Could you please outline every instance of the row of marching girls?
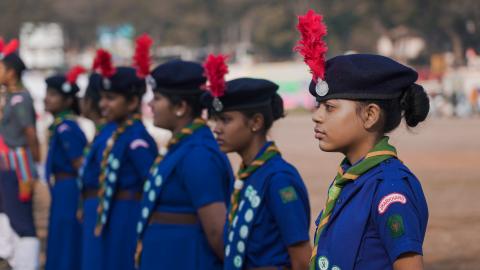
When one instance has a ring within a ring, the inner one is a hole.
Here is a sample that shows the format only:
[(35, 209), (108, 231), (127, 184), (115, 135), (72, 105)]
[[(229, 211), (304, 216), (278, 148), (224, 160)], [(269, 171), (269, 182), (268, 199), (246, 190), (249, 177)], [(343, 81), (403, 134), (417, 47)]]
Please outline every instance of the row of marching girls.
[[(274, 121), (283, 117), (283, 103), (275, 83), (262, 79), (242, 78), (226, 82), (224, 77), (228, 70), (224, 56), (210, 56), (204, 64), (175, 60), (159, 65), (150, 72), (149, 49), (153, 41), (145, 35), (137, 39), (134, 60), (134, 67), (115, 67), (108, 52), (99, 50), (94, 61), (94, 70), (99, 72), (91, 74), (82, 107), (84, 115), (92, 119), (99, 128), (94, 140), (87, 148), (82, 162), (82, 153), (86, 140), (73, 120), (76, 110), (75, 95), (77, 91), (74, 77), (82, 71), (76, 67), (66, 76), (57, 76), (47, 79), (48, 86), (46, 107), (56, 118), (52, 126), (47, 173), (52, 179), (52, 203), (49, 236), (47, 247), (47, 269), (228, 269), (276, 269), (280, 268), (306, 269), (310, 254), (309, 234), (310, 212), (306, 189), (296, 169), (286, 162), (274, 142), (267, 140), (267, 134)], [(141, 100), (147, 84), (153, 89), (154, 99), (149, 103), (153, 113), (155, 126), (173, 132), (165, 151), (158, 152), (155, 143), (142, 124), (140, 112)], [(226, 153), (237, 152), (243, 160), (235, 181)], [(205, 108), (216, 123), (213, 133), (202, 117)]]

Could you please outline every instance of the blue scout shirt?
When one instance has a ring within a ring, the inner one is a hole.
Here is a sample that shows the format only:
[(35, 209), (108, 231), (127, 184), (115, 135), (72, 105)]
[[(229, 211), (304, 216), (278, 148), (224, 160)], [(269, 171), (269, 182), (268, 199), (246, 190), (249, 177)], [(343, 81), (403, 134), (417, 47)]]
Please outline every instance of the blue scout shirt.
[[(186, 213), (194, 213), (203, 206), (216, 202), (224, 202), (227, 206), (229, 202), (229, 190), (233, 178), (231, 168), (227, 157), (218, 149), (214, 152), (213, 147), (207, 147), (198, 145), (191, 148), (176, 166), (172, 173), (164, 183), (161, 193), (157, 201), (157, 205), (156, 210), (163, 212)], [(193, 133), (190, 137), (186, 138), (170, 149), (169, 152), (175, 152), (177, 148), (183, 147), (188, 141), (193, 140), (211, 141), (217, 147), (213, 135), (208, 127), (203, 127)]]
[(82, 184), (84, 189), (95, 189), (99, 188), (99, 184), (98, 179), (100, 175), (101, 169), (101, 164), (104, 148), (105, 150), (107, 141), (115, 130), (117, 126), (115, 123), (111, 122), (105, 125), (96, 136), (91, 144), (90, 148), (85, 158), (84, 163), (81, 170), (81, 176)]
[[(310, 209), (307, 190), (300, 176), (295, 168), (278, 155), (268, 161), (244, 180), (244, 187), (240, 195), (239, 209), (231, 225), (227, 230), (225, 249), (225, 269), (246, 269), (254, 267), (281, 266), (290, 266), (290, 260), (287, 247), (305, 241), (309, 241)], [(268, 141), (256, 157), (261, 155), (272, 143)]]
[[(316, 260), (318, 260), (318, 269), (344, 270), (349, 269), (369, 270), (382, 269), (393, 269), (393, 263), (401, 255), (408, 252), (422, 254), (422, 244), (424, 239), (428, 218), (427, 204), (419, 180), (397, 158), (390, 158), (370, 170), (351, 183), (345, 186), (337, 201), (331, 217), (320, 238)], [(317, 227), (321, 214), (316, 222)]]
[(58, 173), (66, 173), (76, 175), (78, 171), (72, 166), (73, 161), (79, 158), (83, 155), (83, 150), (87, 143), (87, 140), (83, 132), (75, 121), (66, 119), (56, 127), (54, 134), (50, 139), (47, 160), (47, 179), (49, 179), (50, 175)]

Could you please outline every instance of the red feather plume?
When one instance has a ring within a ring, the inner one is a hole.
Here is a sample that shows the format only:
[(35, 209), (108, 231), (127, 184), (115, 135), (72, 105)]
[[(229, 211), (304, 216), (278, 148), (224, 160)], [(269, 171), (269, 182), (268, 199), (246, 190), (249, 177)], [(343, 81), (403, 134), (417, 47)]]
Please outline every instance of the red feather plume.
[(2, 52), (5, 44), (4, 45), (4, 40), (1, 36), (0, 39), (0, 52)]
[(298, 16), (298, 21), (297, 28), (301, 35), (301, 40), (298, 41), (297, 46), (295, 46), (294, 50), (300, 53), (303, 57), (306, 64), (308, 65), (313, 76), (313, 79), (316, 83), (318, 78), (324, 80), (325, 72), (325, 56), (328, 49), (326, 44), (323, 39), (327, 33), (327, 28), (323, 21), (323, 16), (314, 12), (313, 10), (309, 10), (304, 16)]
[(112, 63), (112, 58), (111, 54), (107, 51), (103, 49), (98, 49), (96, 53), (96, 56), (93, 63), (93, 70), (95, 71), (99, 71), (103, 77), (105, 77), (109, 78), (115, 74), (116, 70)]
[(144, 78), (150, 74), (150, 68), (151, 62), (150, 53), (150, 49), (153, 43), (152, 38), (147, 34), (143, 34), (136, 39), (136, 44), (135, 53), (133, 58), (134, 66), (137, 70), (137, 77)]
[(213, 97), (220, 97), (224, 95), (226, 86), (225, 79), (225, 75), (229, 72), (226, 63), (228, 57), (224, 55), (220, 54), (216, 56), (212, 54), (209, 54), (203, 65), (204, 67), (204, 74), (208, 80), (207, 87), (211, 93)]
[(2, 52), (4, 57), (5, 56), (6, 56), (12, 53), (13, 53), (18, 50), (19, 44), (19, 43), (18, 39), (14, 39), (9, 42), (9, 43), (4, 46)]
[(75, 66), (69, 70), (66, 77), (68, 82), (71, 84), (74, 84), (76, 81), (79, 75), (87, 71), (86, 70), (84, 67), (77, 65), (79, 66)]

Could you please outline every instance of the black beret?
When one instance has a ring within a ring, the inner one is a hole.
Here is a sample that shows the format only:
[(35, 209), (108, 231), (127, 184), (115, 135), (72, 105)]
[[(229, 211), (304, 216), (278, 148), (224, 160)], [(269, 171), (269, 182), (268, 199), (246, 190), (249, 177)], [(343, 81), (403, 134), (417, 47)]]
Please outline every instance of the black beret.
[(180, 95), (193, 95), (203, 93), (202, 86), (206, 83), (206, 78), (204, 75), (204, 70), (201, 64), (194, 62), (179, 60), (172, 60), (160, 65), (153, 70), (151, 74), (152, 78), (153, 78), (152, 87), (154, 91)]
[(146, 84), (145, 79), (137, 76), (137, 72), (135, 68), (129, 67), (117, 67), (114, 75), (108, 78), (103, 76), (102, 80), (101, 91), (112, 92), (127, 95), (135, 95), (142, 96), (146, 91)]
[(102, 78), (100, 74), (96, 73), (91, 73), (88, 80), (88, 84), (85, 92), (85, 96), (88, 97), (96, 99), (99, 97), (99, 91), (101, 90), (102, 86)]
[(408, 88), (417, 81), (418, 75), (416, 71), (385, 56), (366, 54), (352, 54), (334, 57), (326, 62), (325, 81), (319, 81), (318, 85), (312, 80), (309, 87), (310, 93), (319, 101), (330, 99), (351, 99), (355, 100), (368, 99), (391, 99), (400, 97), (404, 92)]
[(55, 90), (62, 94), (71, 96), (75, 96), (79, 91), (79, 87), (76, 83), (70, 84), (72, 83), (69, 83), (64, 75), (53, 75), (55, 76), (48, 77), (45, 81), (47, 85), (47, 88)]
[(218, 112), (223, 111), (239, 110), (259, 107), (271, 104), (272, 98), (276, 93), (278, 89), (278, 85), (270, 81), (264, 79), (246, 78), (239, 78), (227, 82), (226, 87), (225, 94), (217, 99), (221, 102), (221, 106), (209, 92), (206, 92), (202, 97), (202, 104), (211, 110)]

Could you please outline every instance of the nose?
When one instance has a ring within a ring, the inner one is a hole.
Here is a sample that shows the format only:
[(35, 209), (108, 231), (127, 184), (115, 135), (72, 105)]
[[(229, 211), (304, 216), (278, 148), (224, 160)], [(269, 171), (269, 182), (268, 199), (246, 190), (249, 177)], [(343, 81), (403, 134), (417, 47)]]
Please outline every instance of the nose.
[(316, 108), (312, 115), (312, 121), (315, 123), (323, 123), (324, 119), (321, 106), (317, 107), (319, 108)]

